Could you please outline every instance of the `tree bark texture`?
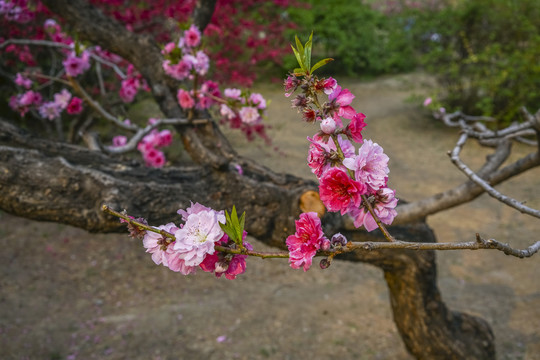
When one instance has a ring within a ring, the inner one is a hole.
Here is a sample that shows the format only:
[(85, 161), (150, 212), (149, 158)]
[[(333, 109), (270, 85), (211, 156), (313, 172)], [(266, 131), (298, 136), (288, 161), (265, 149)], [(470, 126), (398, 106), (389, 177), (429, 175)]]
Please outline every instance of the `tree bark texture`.
[[(104, 203), (116, 210), (127, 209), (130, 215), (146, 217), (152, 225), (178, 220), (177, 210), (188, 206), (191, 200), (219, 209), (230, 209), (233, 204), (241, 211), (246, 211), (246, 230), (254, 237), (273, 246), (284, 248), (286, 237), (295, 231), (294, 221), (301, 212), (301, 198), (307, 191), (317, 191), (317, 184), (286, 174), (278, 174), (247, 159), (239, 157), (213, 122), (177, 127), (186, 148), (195, 164), (157, 169), (146, 168), (138, 162), (110, 156), (73, 145), (42, 139), (19, 128), (6, 119), (0, 119), (0, 207), (10, 213), (32, 219), (66, 223), (94, 232), (124, 232), (126, 227), (100, 210)], [(434, 252), (360, 250), (341, 257), (346, 260), (367, 262), (383, 269), (390, 291), (390, 299), (396, 324), (408, 350), (419, 359), (493, 359), (495, 353), (493, 332), (484, 320), (448, 309), (442, 300), (436, 282), (436, 265)], [(80, 38), (98, 44), (122, 56), (135, 65), (147, 80), (163, 113), (170, 118), (183, 116), (174, 96), (178, 83), (167, 79), (161, 68), (162, 58), (158, 47), (150, 37), (133, 34), (82, 0), (44, 0), (45, 4), (78, 32)], [(338, 214), (328, 213), (322, 219), (326, 233), (343, 232), (351, 241), (384, 241), (378, 230), (370, 233), (350, 228)], [(390, 232), (397, 238), (409, 241), (436, 241), (432, 232), (423, 221), (390, 227)], [(233, 164), (243, 166), (243, 176), (238, 173)]]

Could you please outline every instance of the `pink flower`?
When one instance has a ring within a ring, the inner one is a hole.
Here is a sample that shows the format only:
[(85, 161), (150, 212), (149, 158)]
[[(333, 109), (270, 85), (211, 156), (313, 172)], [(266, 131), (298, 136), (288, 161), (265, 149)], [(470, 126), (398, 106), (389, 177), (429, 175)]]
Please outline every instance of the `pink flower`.
[(72, 96), (71, 94), (68, 90), (64, 89), (59, 93), (54, 94), (54, 101), (58, 106), (61, 110), (63, 110), (67, 107)]
[(140, 80), (135, 77), (130, 77), (123, 80), (122, 80), (121, 84), (121, 88), (119, 92), (119, 94), (122, 99), (125, 103), (129, 103), (133, 101), (137, 93), (140, 86)]
[(199, 45), (200, 43), (201, 38), (201, 34), (199, 30), (195, 25), (191, 25), (189, 29), (185, 31), (184, 36), (184, 44), (190, 47), (195, 47)]
[[(382, 188), (377, 191), (375, 195), (375, 200), (373, 205), (373, 209), (380, 221), (388, 225), (390, 225), (397, 214), (395, 208), (397, 205), (398, 200), (395, 196), (395, 191), (388, 188)], [(354, 219), (354, 224), (357, 228), (363, 225), (369, 233), (378, 227), (376, 222), (370, 212), (364, 207), (359, 208), (361, 209), (355, 209), (351, 211), (351, 215)]]
[(67, 107), (67, 113), (73, 115), (81, 113), (83, 109), (82, 105), (83, 101), (83, 100), (77, 97), (72, 97), (71, 101), (70, 102)]
[(177, 98), (180, 105), (183, 109), (190, 109), (194, 107), (195, 103), (195, 102), (191, 95), (186, 91), (182, 89), (179, 89), (177, 94)]
[(233, 110), (226, 105), (225, 104), (221, 104), (220, 107), (220, 114), (229, 120), (235, 118), (236, 116), (236, 115)]
[(165, 60), (162, 65), (166, 73), (170, 76), (178, 80), (182, 80), (186, 78), (190, 73), (192, 66), (191, 64), (181, 59), (177, 64), (171, 64), (169, 60)]
[(343, 159), (343, 164), (349, 169), (354, 170), (356, 180), (367, 186), (369, 193), (374, 193), (381, 188), (386, 186), (387, 178), (387, 174), (389, 173), (388, 164), (389, 159), (387, 155), (383, 153), (383, 148), (369, 140), (365, 140), (363, 144), (360, 148), (357, 156), (350, 158)]
[(169, 146), (172, 142), (172, 135), (171, 131), (166, 129), (159, 132), (158, 137), (159, 141), (157, 145), (157, 147), (164, 147)]
[(143, 157), (147, 166), (150, 167), (154, 167), (158, 168), (163, 167), (166, 161), (164, 153), (152, 147), (150, 147), (147, 151), (143, 153)]
[(266, 101), (263, 96), (259, 93), (252, 93), (249, 98), (252, 104), (257, 105), (255, 106), (259, 109), (265, 109), (266, 107)]
[(340, 211), (342, 215), (348, 212), (353, 208), (359, 206), (362, 200), (361, 195), (365, 194), (367, 189), (365, 185), (357, 181), (351, 179), (346, 172), (339, 168), (334, 167), (325, 172), (319, 180), (320, 181), (319, 190), (320, 198), (328, 210), (334, 212)]
[(257, 108), (253, 107), (244, 107), (239, 111), (239, 115), (243, 123), (250, 125), (256, 124), (260, 119), (260, 116)]
[(426, 107), (432, 103), (432, 98), (430, 97), (428, 97), (424, 100), (423, 105), (425, 107)]
[(285, 96), (288, 97), (296, 90), (300, 83), (297, 77), (291, 75), (290, 74), (284, 82)]
[[(307, 139), (311, 142), (307, 159), (308, 165), (312, 170), (312, 171), (318, 178), (332, 166), (338, 164), (337, 157), (336, 147), (332, 139), (325, 142), (321, 136), (315, 135), (313, 139), (309, 138)], [(338, 141), (345, 157), (350, 157), (355, 155), (355, 149), (351, 142), (338, 136)]]
[[(204, 211), (214, 211), (214, 210), (199, 203), (195, 203), (195, 205), (192, 201), (191, 204), (186, 210), (180, 209), (176, 212), (183, 217), (181, 219), (185, 222), (191, 214), (197, 214)], [(225, 212), (221, 211), (217, 213), (224, 216), (224, 213)]]
[(90, 54), (85, 50), (78, 58), (75, 53), (72, 53), (62, 62), (64, 66), (67, 76), (75, 77), (83, 73), (91, 67), (89, 62), (90, 58)]
[(117, 147), (124, 146), (127, 142), (127, 137), (125, 136), (119, 135), (112, 138), (112, 145), (113, 147)]
[[(201, 264), (199, 265), (202, 270), (206, 272), (214, 272), (215, 276), (219, 278), (224, 274), (227, 279), (234, 280), (238, 274), (239, 275), (245, 272), (247, 255), (231, 255), (219, 252), (211, 255), (207, 255)], [(249, 250), (254, 250), (250, 243), (245, 242), (245, 238), (248, 233), (244, 231), (243, 238), (243, 245)], [(229, 237), (225, 234), (219, 242), (223, 244), (227, 244)]]
[(338, 85), (337, 86), (337, 81), (331, 77), (330, 77), (326, 79), (325, 80), (323, 87), (323, 90), (326, 95), (329, 95), (333, 93)]
[(289, 250), (289, 263), (292, 268), (297, 269), (303, 266), (304, 271), (308, 270), (312, 264), (312, 260), (316, 253), (320, 248), (322, 243), (325, 239), (320, 220), (315, 212), (301, 213), (299, 220), (295, 221), (296, 233), (287, 237), (286, 244)]
[(32, 81), (19, 73), (16, 74), (15, 82), (16, 84), (25, 88), (28, 89), (32, 86)]
[(42, 101), (42, 97), (40, 93), (30, 90), (21, 95), (19, 99), (19, 106), (28, 106), (33, 105), (38, 106), (40, 105)]
[(174, 42), (170, 42), (166, 44), (161, 52), (164, 56), (165, 55), (170, 53), (175, 49), (176, 45)]
[(183, 255), (179, 252), (174, 250), (174, 247), (177, 241), (173, 241), (167, 248), (166, 253), (167, 265), (171, 271), (179, 272), (184, 275), (188, 275), (196, 272), (198, 266), (189, 266), (185, 264), (185, 260), (180, 256)]
[(357, 113), (350, 105), (355, 97), (348, 89), (343, 89), (338, 85), (335, 89), (329, 96), (329, 100), (334, 102), (339, 105), (339, 109), (337, 115), (350, 119)]
[(200, 265), (206, 256), (215, 252), (214, 247), (215, 243), (223, 237), (224, 233), (218, 223), (225, 223), (225, 216), (213, 210), (204, 210), (197, 213), (193, 213), (188, 216), (185, 225), (180, 229), (175, 232), (176, 241), (173, 249), (180, 253), (180, 258), (184, 260), (187, 266), (196, 266)]
[(209, 69), (209, 57), (202, 51), (198, 51), (196, 54), (196, 61), (194, 64), (194, 68), (196, 72), (200, 75), (205, 76)]
[[(167, 238), (160, 234), (150, 231), (146, 231), (143, 240), (143, 246), (147, 249), (146, 252), (152, 254), (152, 259), (154, 263), (158, 265), (163, 263), (164, 266), (168, 266), (167, 255), (166, 251), (168, 246), (170, 246)], [(175, 233), (178, 229), (173, 222), (168, 224), (157, 227), (157, 229), (164, 230), (170, 233)]]
[(224, 91), (224, 95), (229, 98), (239, 100), (241, 95), (241, 91), (240, 89), (232, 88), (226, 88)]
[(347, 127), (345, 132), (347, 136), (357, 143), (362, 143), (363, 140), (362, 133), (361, 133), (363, 129), (366, 125), (364, 121), (364, 120), (366, 116), (365, 115), (361, 113), (357, 113), (351, 120), (351, 121)]
[(39, 112), (41, 116), (42, 117), (51, 120), (53, 120), (59, 117), (62, 110), (55, 102), (48, 102), (46, 103), (45, 103), (39, 107)]

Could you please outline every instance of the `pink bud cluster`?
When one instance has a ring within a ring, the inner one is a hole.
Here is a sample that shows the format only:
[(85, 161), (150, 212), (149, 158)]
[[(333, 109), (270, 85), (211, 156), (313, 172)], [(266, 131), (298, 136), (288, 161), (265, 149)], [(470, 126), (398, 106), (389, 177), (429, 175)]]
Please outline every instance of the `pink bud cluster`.
[[(146, 166), (151, 167), (156, 167), (158, 168), (164, 166), (166, 162), (165, 154), (158, 149), (165, 147), (170, 146), (172, 142), (172, 135), (171, 131), (167, 129), (159, 131), (155, 129), (148, 134), (137, 144), (137, 148), (140, 152), (145, 162)], [(126, 145), (128, 140), (126, 136), (118, 135), (112, 139), (112, 147), (118, 147)], [(149, 125), (153, 125), (158, 120), (151, 118), (148, 120)], [(123, 121), (129, 124), (130, 120), (125, 120)]]
[(201, 87), (197, 91), (193, 90), (189, 91), (180, 88), (177, 93), (177, 99), (181, 107), (185, 110), (187, 110), (195, 108), (201, 110), (207, 109), (216, 103), (216, 99), (219, 99), (221, 95), (218, 85), (214, 82), (209, 80), (203, 83)]
[[(32, 90), (29, 90), (21, 94), (12, 96), (9, 102), (10, 107), (15, 111), (19, 112), (20, 116), (24, 116), (27, 112), (33, 108), (37, 110), (42, 118), (53, 120), (61, 116), (62, 111), (66, 110), (68, 114), (72, 115), (79, 114), (83, 109), (82, 104), (83, 102), (81, 98), (74, 97), (68, 90), (64, 89), (58, 93), (54, 94), (54, 101), (50, 101), (44, 102), (41, 94)], [(17, 78), (16, 83), (23, 81), (23, 86), (26, 86), (25, 80)]]
[[(382, 147), (370, 140), (363, 140), (362, 131), (365, 126), (365, 114), (359, 113), (351, 106), (354, 96), (348, 89), (344, 89), (332, 78), (321, 78), (311, 75), (300, 78), (290, 74), (284, 82), (285, 94), (288, 98), (297, 88), (303, 91), (292, 100), (292, 106), (298, 110), (304, 120), (311, 123), (318, 122), (321, 130), (311, 138), (308, 158), (308, 165), (319, 180), (319, 195), (328, 210), (352, 216), (356, 227), (364, 226), (369, 232), (377, 228), (377, 223), (368, 209), (367, 200), (380, 221), (390, 225), (397, 214), (395, 208), (398, 200), (394, 197), (395, 191), (387, 188), (389, 158), (383, 151)], [(353, 143), (361, 144), (357, 154)], [(327, 101), (321, 101), (326, 95)], [(348, 121), (346, 127), (343, 121)]]
[[(159, 226), (156, 229), (165, 231), (174, 235), (174, 240), (156, 232), (146, 231), (143, 238), (143, 245), (148, 253), (152, 253), (152, 259), (157, 265), (161, 264), (176, 272), (186, 275), (193, 273), (199, 268), (206, 272), (214, 273), (217, 278), (223, 275), (228, 279), (235, 279), (237, 275), (244, 273), (246, 268), (246, 255), (237, 255), (221, 253), (217, 253), (215, 249), (216, 245), (235, 248), (236, 244), (231, 241), (218, 224), (224, 224), (226, 220), (223, 211), (216, 211), (198, 203), (192, 204), (189, 208), (178, 210), (178, 214), (182, 216), (183, 224), (178, 225), (171, 223)], [(251, 245), (243, 240), (244, 247), (252, 250)], [(244, 231), (244, 240), (247, 235)]]
[(205, 76), (209, 69), (209, 58), (204, 51), (200, 50), (201, 40), (201, 34), (199, 30), (194, 24), (189, 29), (185, 31), (177, 43), (171, 42), (164, 46), (162, 53), (165, 57), (163, 64), (163, 68), (168, 75), (178, 80), (183, 80), (188, 78), (192, 79), (196, 75)]
[(222, 117), (221, 123), (227, 123), (232, 129), (239, 129), (246, 134), (248, 140), (252, 140), (254, 132), (269, 142), (270, 141), (265, 132), (265, 128), (263, 124), (263, 120), (266, 115), (267, 102), (260, 93), (255, 93), (235, 88), (228, 88), (224, 90), (224, 96), (222, 104), (220, 106), (220, 114)]
[(127, 68), (127, 74), (126, 78), (121, 81), (121, 87), (119, 93), (119, 95), (124, 102), (129, 103), (133, 101), (140, 88), (146, 91), (150, 90), (146, 82), (140, 73), (137, 72), (132, 64), (129, 64)]

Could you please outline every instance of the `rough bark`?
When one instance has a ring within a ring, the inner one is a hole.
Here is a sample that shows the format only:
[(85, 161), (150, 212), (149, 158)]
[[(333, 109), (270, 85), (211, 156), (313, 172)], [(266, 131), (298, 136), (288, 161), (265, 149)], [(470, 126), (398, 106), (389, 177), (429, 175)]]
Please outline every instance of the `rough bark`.
[[(196, 164), (162, 169), (147, 169), (138, 163), (110, 157), (98, 152), (71, 145), (40, 139), (0, 118), (0, 208), (13, 214), (33, 219), (62, 222), (96, 232), (125, 231), (117, 220), (103, 214), (100, 209), (104, 203), (116, 209), (128, 209), (130, 214), (144, 216), (152, 223), (164, 223), (175, 219), (176, 209), (188, 206), (190, 199), (215, 208), (229, 208), (234, 204), (247, 214), (247, 232), (270, 245), (284, 248), (284, 238), (294, 231), (294, 220), (299, 216), (301, 195), (317, 188), (315, 183), (284, 174), (277, 174), (247, 159), (239, 157), (213, 122), (198, 126), (190, 125), (178, 127), (185, 147)], [(494, 338), (489, 326), (481, 319), (448, 310), (437, 289), (435, 255), (431, 252), (395, 251), (359, 251), (343, 257), (348, 260), (368, 262), (383, 269), (388, 283), (395, 322), (409, 351), (420, 359), (492, 359), (494, 355)], [(80, 38), (96, 43), (122, 56), (135, 65), (147, 80), (158, 103), (166, 116), (171, 118), (183, 116), (173, 94), (176, 83), (166, 78), (160, 66), (162, 59), (158, 48), (149, 37), (133, 34), (81, 0), (44, 0), (47, 6), (66, 20), (78, 33)], [(407, 225), (392, 227), (391, 231), (397, 238), (414, 241), (436, 241), (426, 223), (419, 222)], [(340, 231), (356, 241), (382, 239), (376, 232), (369, 234), (348, 228), (341, 217), (327, 213), (323, 220), (328, 232)], [(245, 172), (240, 176), (231, 163), (240, 164)]]

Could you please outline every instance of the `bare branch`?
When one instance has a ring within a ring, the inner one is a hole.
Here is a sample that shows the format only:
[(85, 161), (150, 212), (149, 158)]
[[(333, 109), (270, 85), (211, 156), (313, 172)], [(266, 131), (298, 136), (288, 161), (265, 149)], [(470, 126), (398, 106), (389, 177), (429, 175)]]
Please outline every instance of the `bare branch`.
[(468, 138), (468, 134), (464, 133), (461, 136), (452, 152), (449, 154), (452, 162), (476, 184), (486, 191), (491, 196), (507, 205), (516, 209), (521, 212), (535, 217), (540, 218), (540, 211), (528, 207), (514, 199), (504, 195), (497, 191), (484, 180), (481, 178), (473, 171), (460, 159), (459, 155)]
[(120, 154), (128, 152), (136, 149), (138, 143), (147, 135), (153, 130), (160, 126), (165, 125), (184, 125), (192, 123), (205, 123), (209, 121), (205, 119), (200, 119), (193, 121), (189, 120), (186, 118), (179, 118), (177, 119), (159, 119), (154, 123), (145, 127), (144, 129), (139, 129), (135, 135), (123, 146), (107, 146), (102, 148), (106, 153), (113, 154)]
[(64, 49), (73, 50), (73, 48), (69, 45), (62, 43), (51, 41), (43, 40), (21, 39), (9, 39), (0, 44), (0, 49), (4, 48), (6, 46), (11, 44), (24, 45), (32, 45), (52, 47), (62, 48)]

